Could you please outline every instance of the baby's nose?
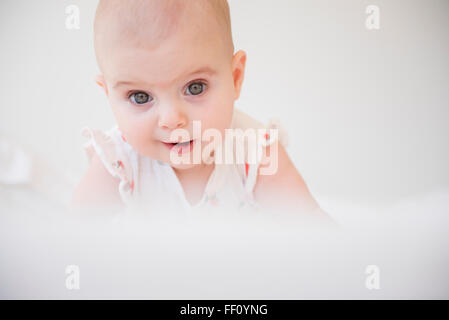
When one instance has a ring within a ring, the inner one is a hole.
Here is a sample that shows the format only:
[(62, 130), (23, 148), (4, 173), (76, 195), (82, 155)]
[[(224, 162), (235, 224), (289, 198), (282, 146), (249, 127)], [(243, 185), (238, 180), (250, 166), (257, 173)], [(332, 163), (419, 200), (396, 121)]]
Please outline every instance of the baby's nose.
[(161, 128), (168, 129), (174, 129), (181, 128), (185, 126), (187, 122), (186, 116), (179, 106), (170, 106), (164, 105), (159, 108), (159, 117), (158, 124)]

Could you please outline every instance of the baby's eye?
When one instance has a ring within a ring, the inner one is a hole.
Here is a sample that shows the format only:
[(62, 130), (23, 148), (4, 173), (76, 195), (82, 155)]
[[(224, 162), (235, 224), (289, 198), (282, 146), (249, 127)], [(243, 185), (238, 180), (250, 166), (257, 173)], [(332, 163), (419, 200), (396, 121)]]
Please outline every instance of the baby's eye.
[(194, 95), (198, 95), (202, 93), (203, 92), (206, 85), (202, 82), (194, 82), (188, 86), (186, 91), (190, 92), (188, 94)]
[(150, 97), (147, 93), (143, 92), (134, 92), (136, 93), (132, 93), (129, 97), (130, 98), (132, 103), (137, 104), (143, 104), (147, 103), (150, 99)]

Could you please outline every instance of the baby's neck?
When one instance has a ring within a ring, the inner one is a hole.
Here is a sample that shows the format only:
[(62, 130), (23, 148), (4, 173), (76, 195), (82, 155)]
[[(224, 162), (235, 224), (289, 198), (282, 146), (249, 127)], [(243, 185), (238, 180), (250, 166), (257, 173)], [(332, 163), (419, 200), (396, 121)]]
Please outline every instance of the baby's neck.
[(208, 165), (206, 164), (202, 164), (194, 167), (190, 169), (181, 170), (174, 168), (173, 169), (179, 180), (184, 191), (186, 198), (191, 205), (197, 204), (201, 199), (203, 195), (211, 174), (215, 168), (215, 164), (213, 163)]

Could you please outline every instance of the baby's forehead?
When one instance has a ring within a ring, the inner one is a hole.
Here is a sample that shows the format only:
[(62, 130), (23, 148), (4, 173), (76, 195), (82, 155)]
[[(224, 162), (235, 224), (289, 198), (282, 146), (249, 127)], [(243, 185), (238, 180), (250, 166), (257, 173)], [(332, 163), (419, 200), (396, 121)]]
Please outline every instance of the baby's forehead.
[[(221, 38), (224, 42), (228, 36), (224, 29), (226, 23), (217, 23), (219, 11), (213, 10), (214, 5), (222, 0), (198, 0), (194, 1), (168, 0), (161, 1), (147, 0), (134, 1), (132, 6), (123, 6), (124, 1), (110, 0), (100, 0), (97, 10), (94, 27), (96, 56), (100, 64), (105, 52), (110, 52), (114, 47), (123, 46), (152, 49), (157, 47), (170, 38), (182, 39), (183, 35), (192, 34), (194, 38), (200, 38), (205, 34), (214, 34), (214, 38)], [(232, 37), (229, 32), (230, 39), (232, 44)], [(184, 44), (180, 44), (181, 49)]]

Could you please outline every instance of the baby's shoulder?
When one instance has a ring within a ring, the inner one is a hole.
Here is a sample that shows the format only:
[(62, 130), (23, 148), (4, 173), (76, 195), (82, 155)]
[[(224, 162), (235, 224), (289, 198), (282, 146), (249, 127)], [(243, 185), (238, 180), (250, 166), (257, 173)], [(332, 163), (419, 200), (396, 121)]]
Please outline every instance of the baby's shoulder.
[(278, 118), (274, 117), (270, 118), (266, 123), (261, 121), (235, 107), (232, 122), (232, 129), (239, 129), (246, 130), (248, 129), (261, 130), (263, 136), (265, 141), (261, 141), (263, 145), (269, 145), (275, 141), (279, 141), (286, 148), (288, 144), (288, 135), (287, 131)]

